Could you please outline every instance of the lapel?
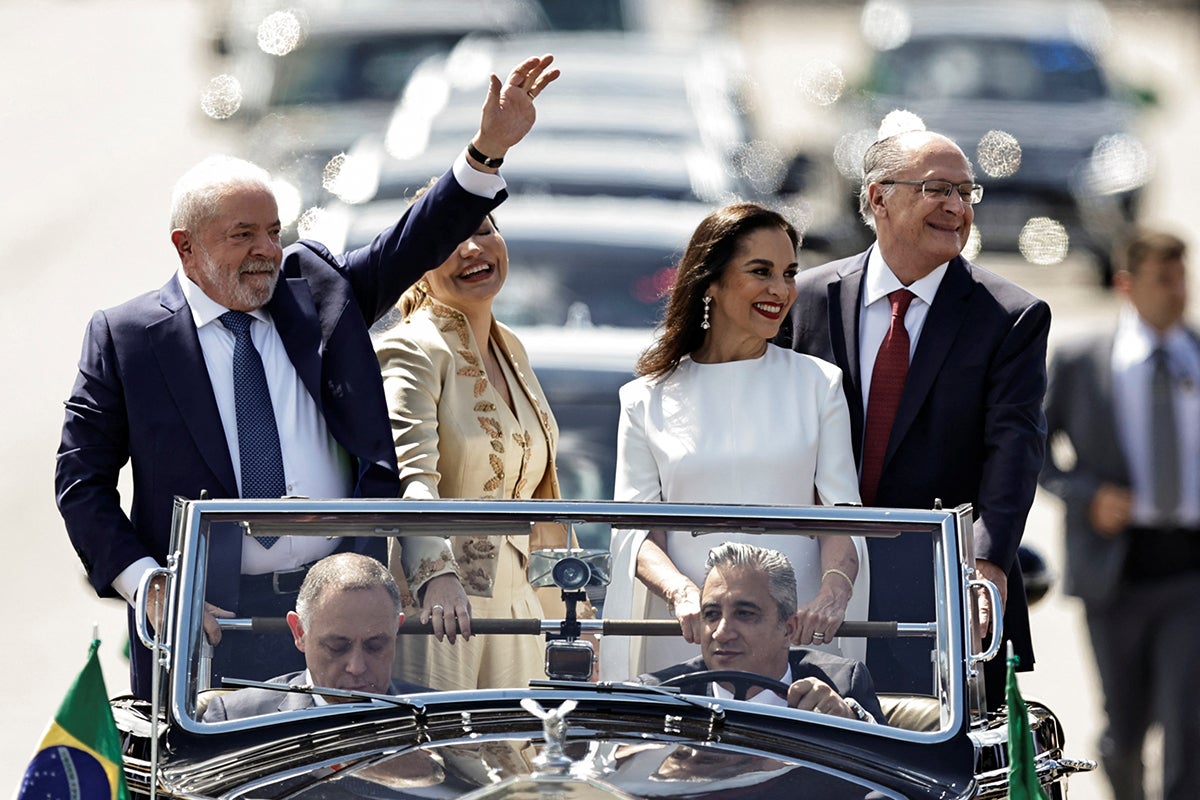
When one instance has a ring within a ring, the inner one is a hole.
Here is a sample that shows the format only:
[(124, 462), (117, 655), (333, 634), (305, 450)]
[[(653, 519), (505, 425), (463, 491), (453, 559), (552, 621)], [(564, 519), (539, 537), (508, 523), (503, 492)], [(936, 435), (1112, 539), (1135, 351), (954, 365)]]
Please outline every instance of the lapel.
[(209, 468), (219, 479), (221, 486), (213, 488), (213, 494), (237, 497), (237, 483), (214, 394), (192, 316), (176, 278), (172, 278), (160, 291), (160, 301), (169, 315), (148, 325), (145, 331), (164, 378), (167, 388), (178, 409), (181, 421)]
[(856, 258), (851, 260), (838, 272), (839, 278), (827, 285), (830, 333), (832, 352), (835, 363), (843, 367), (843, 387), (850, 413), (852, 442), (856, 460), (861, 459), (861, 447), (864, 425), (864, 412), (862, 398), (858, 335), (862, 285), (869, 250)]
[(542, 429), (549, 447), (549, 464), (553, 473), (554, 455), (556, 448), (556, 440), (544, 402), (529, 384), (527, 373), (531, 373), (532, 369), (528, 361), (518, 357), (510, 338), (493, 317), (490, 334), (499, 345), (499, 354), (507, 363), (511, 373), (515, 377), (519, 388), (533, 410)]
[(321, 387), (321, 358), (324, 342), (334, 326), (334, 321), (329, 323), (330, 331), (324, 331), (308, 280), (302, 278), (290, 278), (280, 282), (267, 306), (289, 358), (301, 380), (320, 411), (324, 415)]
[(962, 258), (957, 256), (950, 263), (946, 274), (939, 287), (923, 327), (909, 370), (891, 433), (884, 468), (917, 416), (938, 376), (970, 308), (969, 300), (975, 285)]

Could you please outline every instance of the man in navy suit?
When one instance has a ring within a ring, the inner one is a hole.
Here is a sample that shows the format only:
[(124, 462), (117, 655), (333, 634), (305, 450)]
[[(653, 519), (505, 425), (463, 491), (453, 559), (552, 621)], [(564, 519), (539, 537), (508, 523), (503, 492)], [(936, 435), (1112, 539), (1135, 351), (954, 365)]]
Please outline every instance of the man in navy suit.
[[(789, 648), (798, 633), (796, 580), (793, 566), (785, 555), (777, 551), (743, 543), (726, 543), (710, 550), (701, 595), (701, 657), (637, 677), (645, 685), (660, 685), (664, 681), (710, 670), (736, 670), (778, 680), (789, 688), (785, 698), (757, 685), (747, 689), (747, 700), (886, 724), (869, 672), (862, 662), (812, 648)], [(685, 691), (732, 698), (735, 686), (701, 676), (697, 680), (680, 684)]]
[[(167, 559), (174, 497), (241, 497), (247, 457), (258, 451), (241, 443), (235, 412), (243, 396), (234, 387), (236, 337), (226, 312), (242, 312), (269, 391), (282, 464), (279, 494), (318, 497), (395, 497), (400, 485), (379, 368), (367, 330), (423, 272), (438, 265), (506, 195), (497, 170), (507, 150), (523, 138), (535, 121), (534, 98), (559, 75), (546, 57), (527, 59), (504, 82), (492, 75), (479, 131), (447, 174), (369, 245), (338, 257), (311, 240), (281, 249), (277, 206), (266, 172), (244, 161), (220, 157), (204, 161), (180, 179), (173, 198), (171, 238), (180, 259), (180, 270), (160, 289), (94, 315), (85, 336), (78, 376), (67, 407), (56, 471), (56, 497), (71, 540), (97, 593), (133, 601), (142, 576)], [(206, 632), (215, 645), (221, 637), (218, 616), (280, 615), (288, 610), (308, 566), (336, 549), (370, 550), (370, 542), (291, 537), (261, 544), (230, 530), (215, 538), (208, 578)], [(458, 579), (442, 575), (425, 586), (445, 608), (468, 607)], [(144, 699), (151, 693), (149, 651), (134, 646), (131, 661), (131, 690)], [(263, 679), (284, 671), (293, 658), (274, 663), (269, 656), (291, 649), (267, 646), (247, 677)], [(132, 467), (133, 497), (129, 516), (121, 509), (117, 477), (127, 461)]]
[[(835, 362), (842, 370), (865, 506), (912, 508), (973, 504), (975, 569), (1000, 589), (1005, 629), (1024, 670), (1032, 668), (1033, 656), (1026, 601), (1016, 556), (1044, 457), (1046, 433), (1043, 408), (1050, 309), (1044, 301), (961, 257), (974, 219), (974, 204), (983, 198), (968, 158), (952, 140), (929, 131), (908, 131), (876, 142), (866, 152), (859, 210), (878, 238), (868, 251), (800, 273), (797, 299), (776, 343)], [(933, 619), (932, 552), (917, 536), (867, 540), (871, 563), (870, 618), (925, 622)], [(911, 638), (869, 641), (867, 662), (882, 691), (932, 692), (929, 642)], [(874, 404), (872, 381), (878, 355), (895, 327), (908, 351), (908, 364), (900, 363), (898, 400), (876, 439), (878, 456), (869, 470), (865, 455)], [(1003, 702), (1004, 662), (994, 658), (987, 670), (988, 702), (994, 708)], [(895, 302), (903, 296), (908, 309), (894, 326)], [(981, 617), (993, 612), (982, 602)]]
[(1052, 447), (1041, 477), (1042, 486), (1063, 500), (1065, 539), (1064, 592), (1082, 600), (1103, 694), (1107, 722), (1100, 740), (1100, 755), (1116, 800), (1140, 800), (1146, 796), (1143, 749), (1150, 726), (1162, 725), (1164, 744), (1159, 782), (1163, 799), (1194, 797), (1200, 782), (1200, 569), (1200, 332), (1186, 322), (1188, 280), (1185, 241), (1167, 231), (1137, 230), (1114, 255), (1118, 268), (1113, 280), (1114, 291), (1126, 300), (1114, 329), (1098, 331), (1060, 345), (1050, 363), (1046, 408), (1050, 438), (1071, 447)]
[[(303, 654), (306, 670), (277, 677), (268, 682), (297, 687), (316, 687), (374, 694), (400, 694), (429, 691), (426, 687), (391, 680), (398, 628), (404, 620), (399, 590), (388, 569), (379, 560), (357, 553), (338, 553), (321, 559), (308, 571), (296, 599), (295, 610), (286, 614), (297, 651)], [(202, 712), (203, 721), (222, 721), (334, 703), (353, 702), (349, 697), (247, 687), (213, 698)]]

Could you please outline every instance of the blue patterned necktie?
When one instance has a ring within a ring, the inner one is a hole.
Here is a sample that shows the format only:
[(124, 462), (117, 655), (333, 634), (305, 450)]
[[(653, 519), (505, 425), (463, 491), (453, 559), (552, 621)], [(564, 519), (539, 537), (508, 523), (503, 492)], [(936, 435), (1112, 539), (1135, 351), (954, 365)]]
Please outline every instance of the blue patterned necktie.
[[(236, 420), (240, 458), (241, 494), (242, 498), (279, 498), (287, 492), (279, 436), (262, 360), (250, 337), (250, 328), (253, 318), (244, 312), (228, 311), (220, 316), (221, 323), (235, 335), (233, 362)], [(279, 537), (258, 537), (257, 541), (265, 548), (270, 548)]]

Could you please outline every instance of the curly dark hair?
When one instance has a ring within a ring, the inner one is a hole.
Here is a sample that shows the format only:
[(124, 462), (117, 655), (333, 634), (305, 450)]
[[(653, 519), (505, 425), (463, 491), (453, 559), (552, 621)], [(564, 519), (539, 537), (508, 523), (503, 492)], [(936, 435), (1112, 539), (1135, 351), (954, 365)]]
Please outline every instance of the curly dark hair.
[(635, 370), (637, 375), (659, 377), (672, 373), (684, 356), (697, 350), (704, 342), (705, 331), (700, 327), (703, 312), (703, 297), (709, 286), (720, 278), (732, 259), (741, 240), (755, 231), (766, 228), (782, 229), (791, 239), (794, 248), (799, 248), (799, 237), (794, 227), (780, 214), (756, 203), (738, 203), (721, 208), (709, 214), (696, 228), (679, 264), (657, 340), (639, 358)]

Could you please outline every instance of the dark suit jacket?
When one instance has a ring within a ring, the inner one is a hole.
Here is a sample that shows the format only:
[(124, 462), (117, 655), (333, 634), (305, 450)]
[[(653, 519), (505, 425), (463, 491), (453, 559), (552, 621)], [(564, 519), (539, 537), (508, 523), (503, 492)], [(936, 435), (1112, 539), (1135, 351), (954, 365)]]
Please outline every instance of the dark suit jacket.
[[(809, 678), (816, 678), (826, 683), (844, 698), (851, 697), (856, 701), (881, 724), (886, 724), (887, 720), (880, 706), (870, 672), (862, 662), (819, 650), (807, 648), (793, 648), (788, 655), (793, 681)], [(697, 657), (692, 660), (638, 676), (637, 682), (646, 685), (655, 686), (674, 677), (708, 669), (702, 657)], [(705, 681), (702, 691), (711, 696), (711, 682)]]
[(1112, 356), (1116, 333), (1111, 332), (1062, 344), (1051, 361), (1045, 408), (1049, 437), (1066, 437), (1075, 451), (1075, 464), (1067, 468), (1056, 463), (1052, 455), (1047, 459), (1040, 479), (1042, 486), (1064, 501), (1066, 549), (1064, 591), (1094, 605), (1104, 605), (1115, 600), (1129, 551), (1129, 536), (1104, 537), (1094, 531), (1089, 521), (1088, 510), (1097, 488), (1104, 482), (1126, 487), (1130, 485), (1129, 467), (1119, 439), (1113, 397)]
[[(219, 722), (313, 707), (315, 703), (313, 695), (307, 693), (278, 691), (253, 687), (245, 687), (214, 697), (203, 712), (202, 722)], [(427, 687), (393, 680), (385, 694), (398, 695), (430, 691)], [(271, 679), (267, 682), (294, 686), (305, 686), (305, 672), (301, 671)]]
[[(938, 500), (946, 509), (962, 503), (973, 503), (975, 556), (995, 563), (1008, 572), (1009, 590), (1004, 627), (1025, 670), (1033, 663), (1027, 608), (1016, 555), (1043, 461), (1046, 436), (1042, 404), (1046, 382), (1045, 356), (1051, 315), (1047, 304), (1010, 282), (958, 256), (951, 261), (924, 324), (910, 368), (886, 454), (876, 502), (881, 507), (932, 508)], [(864, 420), (858, 340), (861, 293), (868, 252), (804, 271), (798, 277), (799, 296), (776, 343), (832, 361), (843, 370), (843, 384), (850, 410), (855, 459), (861, 463)], [(907, 574), (928, 574), (930, 553), (905, 551), (901, 539), (869, 539), (871, 559), (871, 615), (872, 619), (924, 620), (932, 610), (932, 593), (920, 597), (904, 579)], [(927, 680), (917, 685), (895, 689), (928, 692)], [(894, 688), (882, 681), (870, 655), (868, 661), (887, 690)]]
[[(112, 581), (127, 567), (146, 555), (164, 563), (170, 543), (173, 497), (237, 497), (235, 474), (193, 319), (175, 276), (164, 287), (94, 315), (85, 335), (77, 380), (68, 401), (56, 469), (56, 495), (71, 541), (99, 595), (113, 596)], [(488, 200), (465, 191), (449, 171), (393, 225), (364, 247), (336, 258), (318, 243), (302, 241), (285, 249), (278, 286), (266, 306), (299, 376), (325, 417), (330, 433), (355, 460), (354, 497), (390, 497), (398, 495), (398, 472), (378, 362), (368, 332), (369, 326), (396, 303), (401, 293), (426, 271), (439, 265), (507, 195)], [(208, 587), (207, 600), (235, 610), (240, 569), (240, 542), (231, 530), (227, 546), (215, 547), (210, 575), (227, 579)], [(135, 646), (132, 668), (133, 693), (149, 697), (148, 650)], [(133, 479), (132, 513), (124, 514), (117, 491), (118, 473), (130, 461)], [(383, 540), (374, 540), (374, 550), (360, 541), (355, 547), (384, 558)]]

